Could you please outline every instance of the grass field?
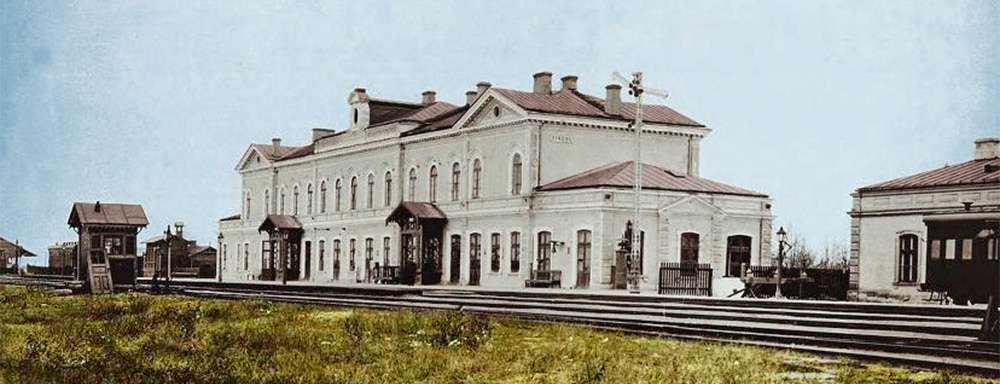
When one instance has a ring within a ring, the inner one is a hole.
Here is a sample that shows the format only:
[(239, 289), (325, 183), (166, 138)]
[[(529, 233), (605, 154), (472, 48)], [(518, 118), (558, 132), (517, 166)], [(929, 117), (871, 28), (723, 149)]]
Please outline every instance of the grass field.
[(466, 383), (757, 383), (818, 381), (819, 376), (834, 376), (825, 382), (860, 383), (969, 383), (986, 381), (943, 372), (912, 372), (902, 369), (840, 361), (830, 362), (808, 355), (741, 346), (638, 337), (571, 326), (537, 324), (448, 313), (361, 310), (277, 304), (260, 301), (235, 302), (146, 295), (56, 296), (42, 290), (0, 286), (0, 383), (68, 382), (73, 383), (121, 382), (126, 383)]

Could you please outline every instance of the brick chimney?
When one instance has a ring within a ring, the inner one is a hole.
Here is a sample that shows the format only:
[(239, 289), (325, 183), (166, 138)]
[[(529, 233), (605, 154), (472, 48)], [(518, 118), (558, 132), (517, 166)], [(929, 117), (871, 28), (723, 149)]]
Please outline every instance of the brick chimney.
[(174, 224), (176, 231), (176, 236), (183, 239), (183, 233), (184, 223), (180, 221), (178, 221), (174, 223)]
[(466, 94), (467, 101), (467, 105), (472, 105), (477, 99), (479, 94), (475, 91), (467, 91)]
[(422, 104), (424, 105), (428, 105), (432, 104), (436, 102), (436, 92), (428, 90), (429, 91), (424, 91), (422, 94)]
[(994, 137), (986, 137), (975, 140), (975, 159), (978, 160), (1000, 157), (1000, 138)]
[(477, 93), (478, 95), (482, 95), (485, 91), (491, 87), (491, 83), (483, 81), (476, 84), (477, 89)]
[(533, 75), (534, 83), (533, 92), (537, 94), (542, 94), (547, 95), (551, 94), (551, 88), (552, 72), (540, 72)]
[(577, 83), (578, 77), (574, 75), (568, 75), (561, 78), (562, 84), (562, 91), (571, 90), (577, 90)]
[(281, 139), (279, 138), (272, 138), (272, 156), (275, 158), (279, 157), (282, 155), (281, 150)]
[(616, 84), (611, 84), (606, 86), (606, 97), (604, 109), (606, 114), (615, 115), (621, 115), (621, 105), (622, 105), (620, 96), (621, 86)]

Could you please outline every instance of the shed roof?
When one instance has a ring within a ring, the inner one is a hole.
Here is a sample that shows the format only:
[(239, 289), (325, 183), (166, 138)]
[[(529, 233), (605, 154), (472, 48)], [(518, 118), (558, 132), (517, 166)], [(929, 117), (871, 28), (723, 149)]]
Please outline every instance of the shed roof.
[(76, 202), (74, 205), (67, 223), (74, 228), (86, 224), (117, 225), (143, 227), (147, 226), (149, 223), (141, 205), (133, 204), (109, 203), (88, 203)]
[(302, 229), (301, 225), (295, 217), (291, 215), (283, 215), (271, 214), (265, 219), (259, 227), (257, 231), (263, 231), (268, 232), (275, 229), (295, 229), (300, 230)]
[(14, 257), (14, 251), (18, 249), (20, 250), (20, 257), (36, 257), (37, 255), (27, 250), (22, 246), (20, 246), (1, 237), (0, 238), (0, 249), (5, 249), (5, 257)]
[[(721, 194), (763, 197), (768, 197), (761, 193), (690, 175), (684, 175), (653, 165), (643, 163), (642, 172), (643, 190), (662, 190)], [(612, 163), (543, 185), (537, 189), (543, 191), (565, 190), (601, 187), (632, 188), (634, 184), (634, 161)]]
[(949, 165), (936, 169), (859, 188), (858, 192), (923, 188), (945, 186), (976, 185), (986, 185), (993, 184), (1000, 187), (1000, 156), (989, 159), (976, 159), (953, 165)]

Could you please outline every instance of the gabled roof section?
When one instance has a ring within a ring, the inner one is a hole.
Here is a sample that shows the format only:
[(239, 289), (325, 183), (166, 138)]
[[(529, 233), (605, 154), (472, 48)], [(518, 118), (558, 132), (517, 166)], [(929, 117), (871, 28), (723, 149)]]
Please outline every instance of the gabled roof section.
[(402, 136), (407, 136), (431, 132), (447, 129), (453, 127), (469, 109), (471, 106), (465, 105), (466, 106), (456, 107), (425, 121), (422, 125), (403, 133)]
[(447, 220), (446, 216), (438, 207), (431, 203), (425, 202), (404, 202), (399, 204), (386, 219), (386, 224), (393, 222), (401, 224), (412, 218), (420, 222), (433, 221), (443, 221)]
[(261, 232), (269, 232), (275, 229), (282, 230), (302, 230), (301, 225), (295, 217), (291, 215), (282, 215), (272, 214), (267, 216), (263, 223), (259, 226), (258, 231)]
[(67, 223), (74, 228), (86, 224), (113, 225), (144, 227), (149, 224), (141, 205), (130, 204), (110, 203), (103, 204), (99, 202), (93, 203), (88, 203), (76, 202), (74, 205)]
[(438, 120), (441, 116), (453, 113), (461, 108), (452, 104), (444, 102), (436, 102), (428, 105), (421, 105), (422, 108), (415, 110), (411, 113), (399, 117), (394, 119), (371, 124), (368, 128), (399, 122), (414, 122), (424, 125), (432, 121)]
[[(690, 175), (681, 175), (660, 167), (644, 163), (642, 169), (643, 190), (659, 190), (721, 194), (760, 197), (768, 197), (766, 195), (753, 191)], [(634, 183), (634, 166), (632, 161), (610, 164), (577, 174), (539, 187), (538, 191), (552, 191), (603, 187), (622, 188), (632, 188)]]
[(235, 214), (220, 219), (219, 221), (233, 221), (240, 220), (241, 216), (240, 214)]
[(252, 144), (251, 147), (263, 156), (267, 160), (272, 162), (292, 159), (305, 156), (314, 153), (314, 144), (299, 147), (283, 146), (279, 146), (280, 156), (275, 156), (273, 150), (273, 144)]
[[(907, 189), (947, 186), (980, 185), (986, 185), (993, 184), (1000, 187), (1000, 156), (989, 159), (978, 159), (944, 167), (859, 188), (858, 192)], [(987, 172), (988, 168), (994, 171)]]
[(15, 251), (19, 249), (20, 257), (36, 257), (37, 255), (27, 250), (22, 246), (20, 246), (1, 237), (0, 238), (0, 248), (5, 249), (5, 257), (13, 258)]
[(368, 102), (370, 114), (369, 127), (379, 125), (391, 121), (403, 118), (412, 115), (418, 111), (427, 107), (422, 104), (372, 98), (368, 98)]
[[(550, 94), (542, 94), (499, 88), (492, 88), (498, 93), (526, 110), (538, 112), (631, 121), (635, 118), (635, 103), (622, 103), (621, 115), (611, 115), (604, 112), (604, 99), (595, 96), (584, 94), (574, 90), (565, 90)], [(644, 122), (697, 127), (705, 126), (685, 116), (664, 105), (650, 104), (643, 104), (643, 111)]]

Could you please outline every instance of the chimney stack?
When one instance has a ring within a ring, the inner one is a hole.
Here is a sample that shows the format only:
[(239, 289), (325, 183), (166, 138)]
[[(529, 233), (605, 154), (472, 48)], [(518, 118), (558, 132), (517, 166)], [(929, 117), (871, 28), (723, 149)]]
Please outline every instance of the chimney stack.
[(94, 207), (94, 211), (97, 212), (101, 212), (101, 205), (99, 201), (97, 201)]
[(476, 84), (477, 89), (477, 93), (478, 95), (482, 95), (485, 91), (491, 87), (491, 83), (483, 81)]
[(533, 92), (537, 94), (542, 94), (547, 95), (551, 94), (551, 88), (552, 72), (540, 72), (533, 75), (534, 83)]
[(422, 94), (422, 104), (424, 105), (428, 105), (432, 104), (436, 102), (436, 92), (428, 90), (429, 91), (424, 91)]
[(272, 156), (276, 158), (281, 156), (281, 139), (279, 138), (272, 138)]
[(568, 75), (561, 78), (562, 84), (562, 91), (569, 90), (577, 90), (577, 83), (578, 77), (574, 75)]
[(978, 160), (1000, 157), (1000, 138), (994, 137), (986, 137), (975, 140), (975, 159)]
[(183, 231), (184, 223), (180, 221), (178, 221), (174, 223), (174, 224), (176, 232), (176, 236), (183, 239)]
[(467, 101), (467, 105), (472, 105), (477, 99), (479, 94), (475, 91), (467, 91), (466, 94)]
[(620, 96), (621, 86), (616, 84), (611, 84), (606, 86), (606, 97), (604, 109), (606, 114), (615, 115), (621, 115), (621, 105), (622, 105)]

